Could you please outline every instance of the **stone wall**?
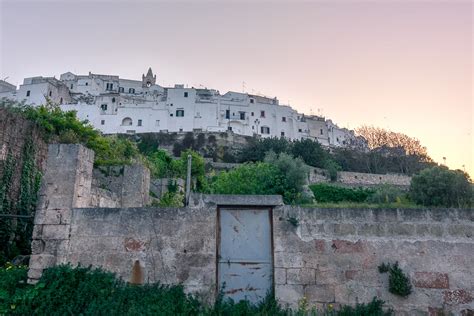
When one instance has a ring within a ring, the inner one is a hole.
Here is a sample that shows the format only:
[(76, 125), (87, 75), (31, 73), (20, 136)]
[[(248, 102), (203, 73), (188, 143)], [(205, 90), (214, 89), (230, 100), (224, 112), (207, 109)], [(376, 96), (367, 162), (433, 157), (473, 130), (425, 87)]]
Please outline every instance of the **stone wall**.
[[(400, 174), (376, 174), (353, 172), (343, 171), (337, 172), (337, 181), (334, 183), (349, 186), (362, 186), (366, 187), (375, 186), (383, 184), (388, 184), (397, 186), (402, 187), (410, 187), (411, 177), (406, 175)], [(326, 183), (330, 181), (325, 170), (318, 168), (310, 167), (310, 171), (309, 180), (310, 183)]]
[[(304, 295), (312, 305), (323, 306), (331, 303), (350, 304), (370, 301), (374, 296), (381, 298), (391, 307), (402, 314), (411, 315), (427, 315), (435, 311), (451, 311), (458, 315), (462, 310), (473, 309), (474, 273), (474, 210), (438, 209), (429, 210), (411, 209), (400, 210), (392, 209), (319, 209), (292, 207), (285, 206), (274, 210), (274, 248), (275, 284), (276, 296), (284, 303), (295, 306)], [(382, 263), (393, 263), (398, 262), (410, 278), (414, 287), (413, 293), (406, 298), (401, 298), (388, 292), (387, 274), (379, 274), (377, 267)], [(298, 221), (297, 228), (289, 222), (287, 218), (294, 218)]]
[[(52, 145), (49, 150), (48, 163), (42, 187), (41, 200), (36, 214), (29, 274), (30, 282), (35, 282), (41, 275), (43, 269), (59, 263), (67, 263), (99, 266), (116, 273), (125, 280), (135, 283), (160, 281), (169, 284), (182, 283), (187, 291), (200, 294), (204, 299), (212, 301), (216, 294), (218, 206), (236, 206), (244, 207), (273, 206), (273, 256), (275, 296), (280, 302), (295, 307), (302, 298), (306, 297), (311, 306), (322, 307), (332, 304), (351, 304), (368, 302), (376, 295), (401, 315), (435, 315), (443, 312), (464, 315), (474, 308), (474, 264), (474, 209), (324, 209), (281, 206), (281, 196), (193, 195), (188, 208), (153, 208), (139, 207), (99, 208), (91, 207), (91, 193), (93, 152), (79, 145)], [(398, 261), (413, 283), (413, 293), (405, 299), (389, 293), (387, 275), (379, 273), (377, 267), (382, 263), (394, 263)]]

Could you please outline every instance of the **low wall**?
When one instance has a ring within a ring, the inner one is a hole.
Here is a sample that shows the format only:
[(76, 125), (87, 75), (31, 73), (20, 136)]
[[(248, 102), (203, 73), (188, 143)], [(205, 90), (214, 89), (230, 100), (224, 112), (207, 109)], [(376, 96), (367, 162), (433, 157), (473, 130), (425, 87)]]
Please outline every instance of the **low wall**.
[[(337, 179), (336, 183), (349, 186), (367, 186), (365, 187), (375, 186), (383, 184), (388, 184), (397, 186), (402, 187), (406, 187), (410, 186), (411, 177), (406, 175), (400, 174), (376, 174), (353, 172), (343, 171), (337, 172)], [(328, 178), (324, 169), (310, 167), (309, 182), (312, 183), (321, 183), (330, 182), (330, 179)]]
[[(146, 208), (142, 207), (102, 208), (90, 208), (93, 153), (81, 146), (69, 145), (51, 146), (34, 228), (29, 273), (30, 282), (38, 281), (44, 268), (63, 263), (99, 266), (116, 273), (125, 280), (135, 283), (160, 281), (169, 284), (182, 283), (187, 291), (199, 294), (203, 299), (211, 301), (215, 298), (217, 286), (218, 206), (236, 206), (251, 209), (264, 206), (273, 208), (272, 226), (273, 248), (273, 278), (276, 298), (283, 304), (296, 307), (302, 298), (306, 297), (311, 306), (324, 307), (328, 305), (366, 303), (376, 296), (382, 299), (401, 315), (432, 315), (451, 312), (457, 315), (465, 315), (474, 309), (474, 264), (474, 210), (460, 209), (324, 209), (281, 206), (281, 196), (192, 195), (189, 208)], [(382, 263), (397, 263), (410, 277), (414, 292), (405, 299), (388, 293), (387, 275), (379, 273), (377, 267)]]
[[(474, 211), (447, 209), (430, 210), (408, 209), (403, 210), (387, 209), (321, 209), (290, 207), (281, 207), (274, 211), (274, 228), (275, 284), (276, 296), (283, 302), (295, 306), (300, 298), (305, 296), (309, 302), (320, 306), (335, 302), (341, 304), (352, 304), (370, 301), (375, 296), (381, 298), (394, 310), (412, 315), (423, 312), (447, 310), (458, 314), (462, 310), (473, 309), (474, 241)], [(382, 263), (393, 263), (398, 262), (410, 278), (414, 287), (413, 293), (406, 298), (401, 298), (388, 292), (387, 274), (379, 274), (377, 267)], [(298, 221), (297, 228), (289, 222), (287, 218), (294, 218)]]

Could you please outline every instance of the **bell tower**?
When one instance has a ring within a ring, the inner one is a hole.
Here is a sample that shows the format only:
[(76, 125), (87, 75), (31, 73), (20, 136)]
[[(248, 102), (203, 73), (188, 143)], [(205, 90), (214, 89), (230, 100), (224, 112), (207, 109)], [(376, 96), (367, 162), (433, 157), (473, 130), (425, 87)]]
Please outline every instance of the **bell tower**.
[(156, 75), (153, 75), (153, 73), (151, 67), (148, 70), (146, 75), (144, 74), (142, 74), (142, 87), (150, 87), (156, 83)]

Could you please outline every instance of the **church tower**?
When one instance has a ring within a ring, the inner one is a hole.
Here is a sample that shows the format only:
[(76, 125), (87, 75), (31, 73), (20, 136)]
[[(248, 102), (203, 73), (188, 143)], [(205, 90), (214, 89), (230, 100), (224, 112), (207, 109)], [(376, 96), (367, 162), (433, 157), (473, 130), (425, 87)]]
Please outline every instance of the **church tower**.
[(143, 74), (142, 77), (142, 87), (150, 87), (156, 83), (156, 75), (153, 75), (153, 73), (151, 67), (150, 67), (146, 75)]

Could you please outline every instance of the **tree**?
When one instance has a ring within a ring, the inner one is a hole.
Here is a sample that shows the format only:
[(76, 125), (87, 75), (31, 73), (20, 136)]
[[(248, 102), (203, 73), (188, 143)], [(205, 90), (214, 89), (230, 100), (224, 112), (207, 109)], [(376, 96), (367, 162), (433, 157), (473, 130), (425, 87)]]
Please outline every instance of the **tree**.
[(330, 157), (327, 151), (323, 149), (321, 145), (317, 142), (310, 139), (302, 139), (300, 140), (296, 140), (292, 142), (291, 150), (291, 154), (295, 157), (299, 157), (308, 165), (320, 168), (325, 168), (326, 162)]
[(383, 147), (396, 148), (400, 148), (404, 150), (406, 155), (417, 155), (422, 157), (426, 157), (426, 159), (431, 160), (428, 155), (426, 147), (421, 145), (420, 141), (405, 134), (389, 131), (382, 128), (371, 126), (364, 126), (366, 125), (360, 127), (355, 130), (356, 134), (363, 137), (367, 140), (368, 146), (371, 150), (372, 149)]
[(423, 170), (412, 178), (409, 194), (411, 198), (415, 203), (426, 206), (462, 207), (472, 207), (473, 203), (473, 186), (468, 175), (464, 172), (460, 170), (450, 170), (446, 167), (440, 166), (429, 168)]

